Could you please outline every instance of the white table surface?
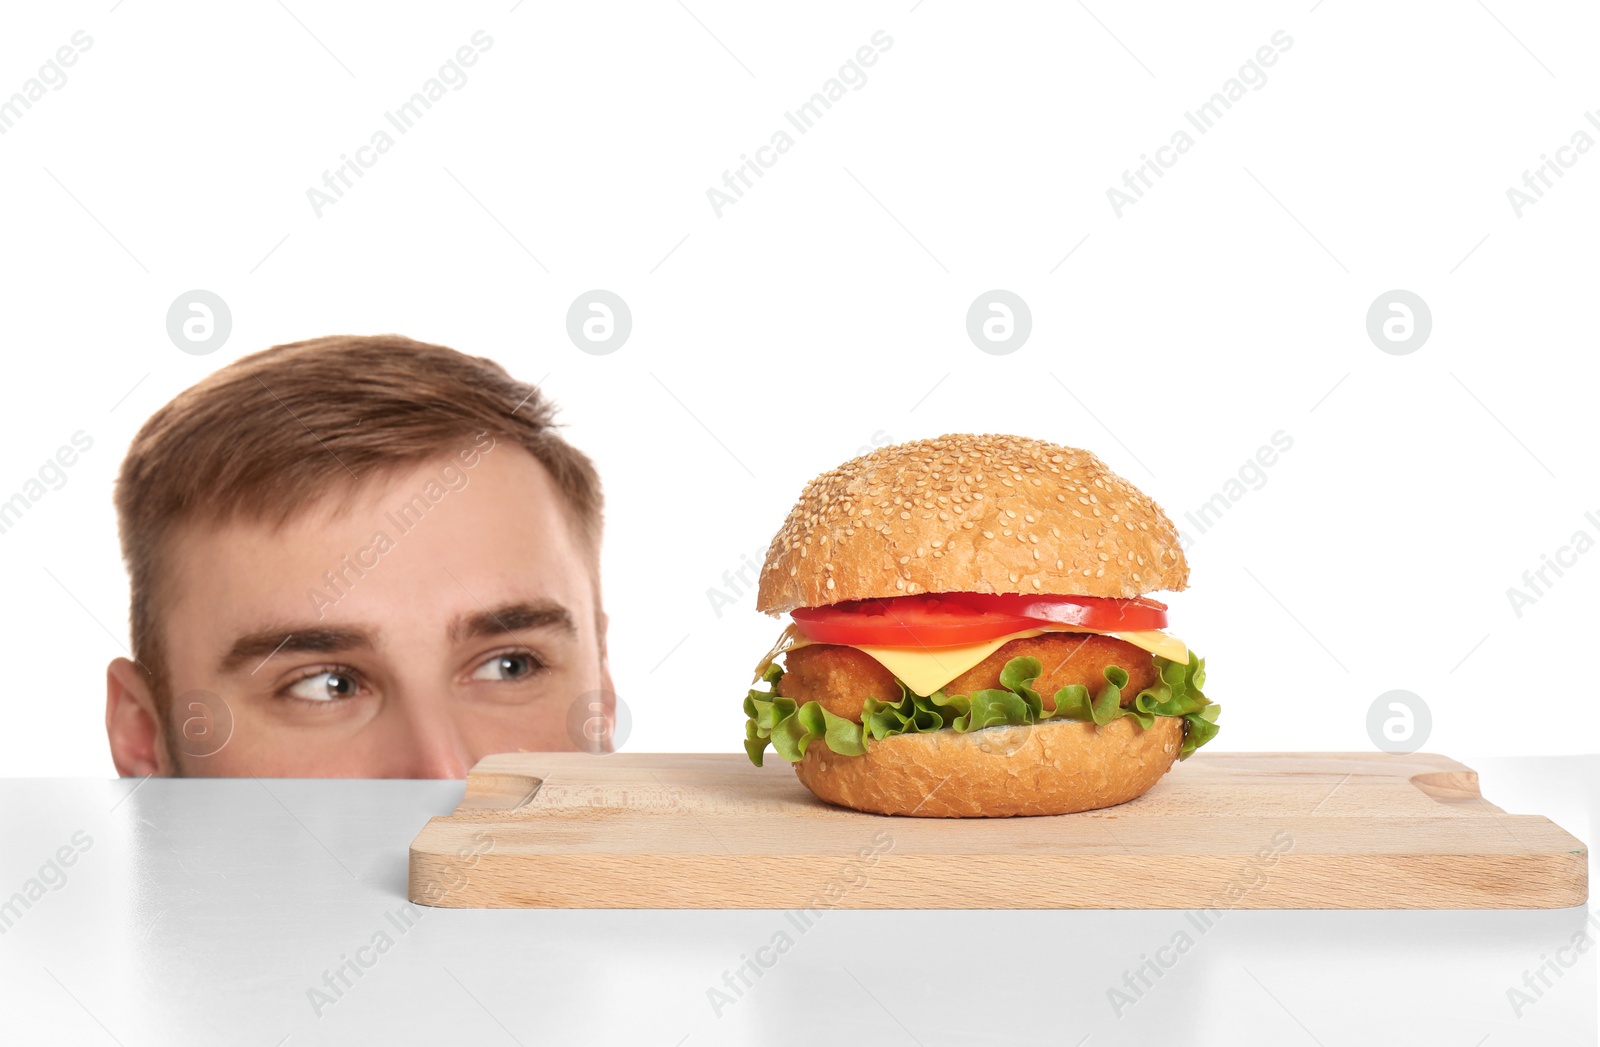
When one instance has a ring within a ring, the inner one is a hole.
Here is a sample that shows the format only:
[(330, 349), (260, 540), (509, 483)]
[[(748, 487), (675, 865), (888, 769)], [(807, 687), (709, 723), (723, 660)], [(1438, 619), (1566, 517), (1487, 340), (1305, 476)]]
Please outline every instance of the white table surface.
[[(1201, 935), (1180, 911), (831, 911), (805, 932), (773, 910), (427, 910), (406, 929), (389, 919), (406, 907), (407, 846), (428, 817), (452, 811), (463, 783), (433, 781), (0, 779), (0, 902), (25, 886), (63, 845), (74, 851), (64, 877), (0, 932), (0, 1043), (297, 1045), (346, 1043), (603, 1044), (1039, 1044), (1434, 1044), (1458, 1047), (1595, 1043), (1600, 917), (1587, 910), (1444, 912), (1232, 911)], [(1547, 814), (1587, 843), (1600, 816), (1600, 756), (1527, 759), (1459, 758), (1480, 771), (1486, 798), (1512, 812)], [(1195, 944), (1118, 1015), (1107, 992), (1183, 930)], [(707, 992), (782, 930), (793, 944), (719, 1015)], [(1561, 954), (1577, 961), (1517, 1015), (1507, 992), (1585, 929), (1598, 946)], [(335, 999), (323, 977), (363, 946), (372, 963)]]

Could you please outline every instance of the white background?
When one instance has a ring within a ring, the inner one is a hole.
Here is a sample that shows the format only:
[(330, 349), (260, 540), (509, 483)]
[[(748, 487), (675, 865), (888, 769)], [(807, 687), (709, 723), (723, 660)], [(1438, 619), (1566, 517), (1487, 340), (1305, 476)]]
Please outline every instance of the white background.
[[(1092, 449), (1181, 521), (1281, 428), (1294, 446), (1190, 551), (1191, 589), (1173, 597), (1173, 630), (1208, 658), (1208, 692), (1225, 706), (1217, 749), (1370, 750), (1366, 710), (1382, 691), (1413, 690), (1432, 710), (1428, 749), (1459, 757), (1588, 752), (1599, 550), (1584, 557), (1518, 618), (1505, 592), (1600, 512), (1594, 465), (1593, 243), (1600, 157), (1585, 155), (1519, 218), (1505, 192), (1586, 124), (1595, 91), (1593, 8), (1571, 4), (1314, 2), (1213, 5), (957, 5), (944, 0), (775, 8), (697, 0), (583, 8), (538, 2), (320, 9), (308, 2), (218, 5), (107, 1), (11, 9), (0, 37), (0, 98), (18, 89), (78, 29), (94, 44), (0, 139), (0, 293), (4, 306), (0, 498), (10, 497), (75, 430), (91, 433), (94, 448), (0, 542), (5, 688), (0, 774), (112, 774), (102, 726), (104, 666), (125, 644), (127, 594), (115, 539), (110, 483), (132, 433), (155, 408), (212, 369), (274, 343), (339, 332), (397, 332), (495, 358), (560, 401), (571, 439), (598, 459), (610, 499), (605, 574), (617, 684), (634, 717), (628, 750), (739, 751), (748, 669), (779, 629), (745, 596), (718, 617), (706, 592), (764, 549), (805, 480), (873, 443), (965, 431), (1015, 432)], [(340, 201), (316, 217), (306, 194), (480, 28), (494, 39), (462, 88), (448, 94)], [(705, 194), (880, 29), (894, 44), (742, 200), (717, 217)], [(1293, 45), (1138, 204), (1116, 216), (1106, 194), (1281, 29)], [(564, 331), (568, 304), (591, 287), (618, 292), (633, 310), (633, 335), (611, 356), (580, 353)], [(232, 336), (211, 356), (182, 354), (166, 336), (167, 306), (193, 287), (220, 293), (232, 310)], [(990, 288), (1011, 289), (1031, 305), (1032, 336), (1009, 356), (980, 353), (965, 331), (967, 307)], [(1410, 356), (1381, 353), (1365, 332), (1368, 306), (1394, 287), (1418, 293), (1432, 309), (1432, 335)]]

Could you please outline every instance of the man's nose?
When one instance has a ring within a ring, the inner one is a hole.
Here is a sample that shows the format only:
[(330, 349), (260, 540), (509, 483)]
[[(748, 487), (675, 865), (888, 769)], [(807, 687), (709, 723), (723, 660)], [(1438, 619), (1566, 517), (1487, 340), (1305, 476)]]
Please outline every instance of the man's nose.
[(437, 699), (424, 698), (403, 703), (400, 713), (394, 758), (389, 763), (391, 777), (464, 779), (473, 761), (464, 737), (452, 709)]

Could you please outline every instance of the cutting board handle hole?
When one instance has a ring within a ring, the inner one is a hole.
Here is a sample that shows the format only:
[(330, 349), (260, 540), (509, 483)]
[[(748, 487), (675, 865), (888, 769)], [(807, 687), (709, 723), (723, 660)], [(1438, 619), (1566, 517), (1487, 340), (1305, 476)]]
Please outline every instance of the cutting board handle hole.
[(1465, 769), (1422, 773), (1412, 776), (1410, 780), (1419, 790), (1439, 803), (1451, 805), (1469, 805), (1497, 810), (1483, 800), (1480, 790), (1478, 776), (1475, 771)]
[(469, 776), (466, 789), (458, 810), (469, 809), (491, 809), (514, 810), (525, 806), (534, 799), (545, 779), (531, 775), (502, 773), (482, 774), (474, 773)]

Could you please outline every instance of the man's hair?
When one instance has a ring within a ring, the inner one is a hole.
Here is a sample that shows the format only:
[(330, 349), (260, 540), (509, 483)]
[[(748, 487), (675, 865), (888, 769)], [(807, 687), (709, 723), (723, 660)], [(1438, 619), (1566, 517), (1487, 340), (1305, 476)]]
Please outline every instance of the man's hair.
[(161, 624), (169, 540), (181, 526), (222, 524), (241, 518), (280, 526), (334, 492), (458, 450), (485, 432), (526, 449), (552, 476), (591, 568), (599, 617), (598, 575), (603, 503), (600, 481), (591, 460), (564, 440), (555, 429), (553, 403), (534, 386), (515, 380), (496, 362), (396, 335), (343, 336), (283, 344), (242, 358), (210, 374), (157, 411), (137, 433), (121, 466), (114, 493), (123, 555), (130, 577), (130, 624), (134, 658), (148, 670), (162, 711), (167, 684)]

